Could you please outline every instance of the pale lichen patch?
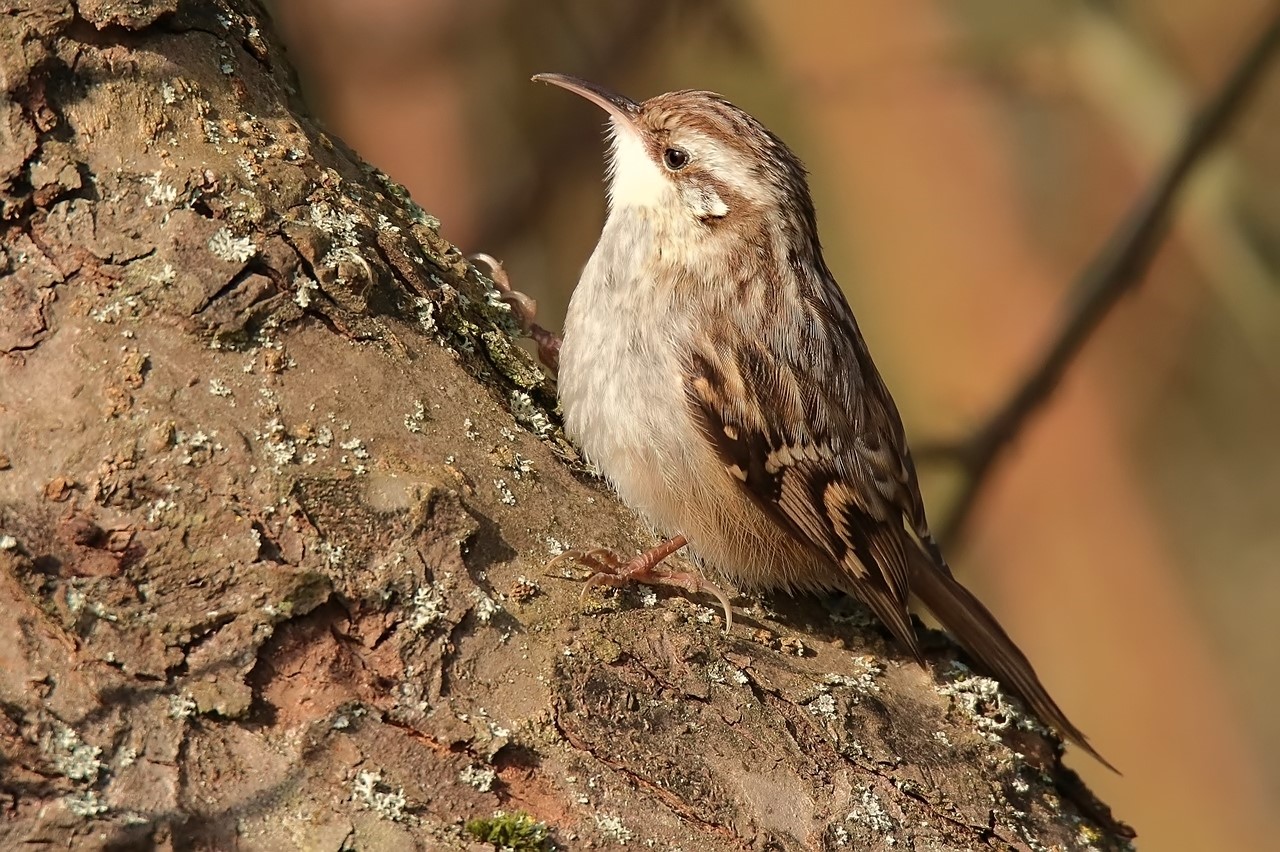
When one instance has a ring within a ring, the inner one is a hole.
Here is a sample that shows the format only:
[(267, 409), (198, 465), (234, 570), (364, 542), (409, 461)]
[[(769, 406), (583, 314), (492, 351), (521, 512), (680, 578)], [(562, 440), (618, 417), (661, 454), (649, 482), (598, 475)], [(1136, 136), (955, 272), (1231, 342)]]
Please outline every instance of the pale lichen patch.
[(364, 808), (372, 811), (386, 819), (396, 822), (406, 822), (411, 816), (406, 810), (408, 802), (403, 788), (394, 789), (384, 782), (381, 772), (362, 770), (356, 776), (352, 785), (352, 800)]
[(242, 263), (256, 255), (258, 249), (249, 237), (236, 237), (225, 227), (215, 233), (210, 239), (207, 245), (210, 252), (219, 259), (227, 262)]
[(597, 813), (593, 815), (598, 829), (603, 833), (606, 838), (620, 844), (627, 844), (631, 842), (634, 836), (633, 832), (625, 826), (620, 817), (614, 814), (602, 813)]
[(492, 767), (469, 764), (459, 773), (459, 780), (481, 792), (488, 792), (492, 790), (497, 777), (496, 771)]
[(411, 603), (408, 625), (413, 631), (420, 631), (437, 622), (447, 614), (448, 609), (447, 602), (441, 590), (435, 586), (422, 586), (415, 590)]
[(96, 782), (105, 765), (100, 759), (102, 752), (101, 748), (85, 743), (77, 733), (69, 727), (58, 723), (47, 742), (46, 749), (51, 755), (54, 769), (60, 774), (72, 780), (92, 783)]

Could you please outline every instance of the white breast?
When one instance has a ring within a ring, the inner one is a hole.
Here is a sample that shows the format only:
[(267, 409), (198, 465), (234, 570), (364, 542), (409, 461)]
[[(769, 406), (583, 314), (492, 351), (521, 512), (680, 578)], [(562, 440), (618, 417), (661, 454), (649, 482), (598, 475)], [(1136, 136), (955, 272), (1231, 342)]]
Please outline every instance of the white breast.
[(759, 511), (706, 441), (688, 406), (681, 360), (707, 306), (698, 302), (700, 281), (645, 280), (646, 275), (662, 275), (669, 279), (692, 275), (688, 270), (654, 268), (661, 253), (651, 219), (615, 209), (571, 299), (560, 358), (559, 389), (567, 433), (611, 482), (621, 499), (665, 535), (685, 534), (693, 554), (741, 588), (837, 588), (825, 567)]
[(672, 303), (670, 288), (653, 286), (640, 277), (653, 272), (642, 259), (652, 256), (653, 231), (642, 219), (614, 215), (608, 223), (572, 297), (566, 321), (559, 373), (559, 392), (568, 433), (613, 484), (624, 502), (646, 515), (656, 525), (670, 531), (679, 525), (670, 505), (672, 491), (688, 487), (698, 447), (689, 445), (690, 422), (679, 359), (690, 326), (688, 314)]

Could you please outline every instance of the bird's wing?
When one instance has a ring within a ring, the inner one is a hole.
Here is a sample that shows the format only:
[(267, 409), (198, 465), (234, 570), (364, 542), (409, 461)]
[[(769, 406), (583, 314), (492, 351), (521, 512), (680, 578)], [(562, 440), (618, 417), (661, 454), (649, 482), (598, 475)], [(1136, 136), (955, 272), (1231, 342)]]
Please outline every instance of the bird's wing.
[(988, 610), (954, 578), (929, 534), (918, 484), (898, 412), (869, 355), (844, 298), (837, 291), (822, 299), (809, 299), (791, 316), (725, 331), (728, 321), (709, 324), (723, 331), (706, 335), (689, 353), (686, 362), (686, 396), (695, 420), (727, 469), (760, 508), (780, 526), (846, 572), (850, 591), (864, 601), (907, 649), (922, 658), (906, 605), (913, 590), (980, 663), (1017, 691), (1040, 716), (1107, 765), (1044, 688), (1029, 661)]
[(803, 304), (793, 322), (773, 323), (783, 329), (776, 338), (731, 333), (705, 339), (686, 358), (686, 394), (692, 413), (718, 456), (751, 497), (776, 523), (847, 572), (851, 587), (904, 645), (919, 655), (907, 608), (909, 565), (907, 549), (919, 546), (903, 524), (927, 533), (921, 497), (898, 413), (872, 362), (842, 295), (837, 303), (815, 299)]

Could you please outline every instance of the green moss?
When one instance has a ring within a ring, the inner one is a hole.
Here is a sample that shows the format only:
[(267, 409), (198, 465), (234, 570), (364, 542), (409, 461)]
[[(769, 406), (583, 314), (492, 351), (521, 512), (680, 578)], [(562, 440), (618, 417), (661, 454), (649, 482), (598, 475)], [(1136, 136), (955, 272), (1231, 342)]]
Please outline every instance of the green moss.
[(528, 814), (520, 811), (510, 814), (498, 810), (492, 817), (474, 819), (465, 823), (465, 830), (479, 841), (492, 844), (498, 848), (507, 848), (520, 852), (541, 852), (547, 848), (549, 837), (548, 829), (545, 823), (533, 820)]

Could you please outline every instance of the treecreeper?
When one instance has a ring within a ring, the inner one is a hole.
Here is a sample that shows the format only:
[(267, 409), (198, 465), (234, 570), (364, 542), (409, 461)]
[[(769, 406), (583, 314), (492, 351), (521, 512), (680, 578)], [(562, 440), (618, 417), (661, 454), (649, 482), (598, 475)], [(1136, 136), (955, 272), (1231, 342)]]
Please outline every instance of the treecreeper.
[(511, 289), (499, 264), (481, 254), (544, 362), (556, 371), (566, 430), (627, 503), (669, 538), (651, 550), (627, 561), (604, 549), (572, 555), (596, 571), (588, 584), (641, 582), (711, 592), (724, 604), (727, 630), (732, 618), (727, 597), (697, 574), (664, 570), (662, 560), (684, 547), (702, 564), (742, 589), (848, 593), (867, 605), (903, 647), (925, 664), (907, 605), (916, 596), (982, 667), (1019, 695), (1041, 719), (1110, 768), (1045, 689), (1031, 664), (990, 611), (954, 577), (931, 533), (900, 414), (871, 357), (847, 300), (824, 260), (805, 168), (793, 152), (766, 126), (716, 93), (680, 90), (637, 102), (586, 81), (557, 73), (533, 77), (573, 92), (600, 106), (609, 117), (608, 212), (600, 238), (571, 297), (562, 339), (534, 322), (536, 302)]

